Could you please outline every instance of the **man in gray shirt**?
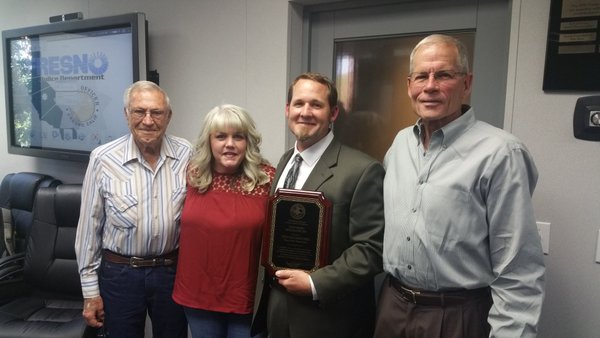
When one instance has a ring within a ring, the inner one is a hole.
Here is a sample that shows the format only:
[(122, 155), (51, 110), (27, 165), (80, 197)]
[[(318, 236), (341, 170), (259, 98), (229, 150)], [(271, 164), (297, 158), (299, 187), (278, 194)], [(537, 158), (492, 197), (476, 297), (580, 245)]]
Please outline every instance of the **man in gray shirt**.
[(384, 187), (385, 222), (383, 263), (388, 276), (382, 287), (378, 309), (375, 337), (535, 337), (544, 294), (544, 266), (542, 250), (534, 216), (531, 198), (537, 179), (537, 171), (530, 153), (517, 138), (507, 132), (476, 120), (473, 108), (462, 103), (471, 92), (472, 75), (469, 70), (466, 49), (457, 39), (443, 35), (431, 35), (417, 44), (411, 55), (408, 91), (414, 110), (419, 117), (416, 124), (399, 132), (384, 160), (386, 171)]

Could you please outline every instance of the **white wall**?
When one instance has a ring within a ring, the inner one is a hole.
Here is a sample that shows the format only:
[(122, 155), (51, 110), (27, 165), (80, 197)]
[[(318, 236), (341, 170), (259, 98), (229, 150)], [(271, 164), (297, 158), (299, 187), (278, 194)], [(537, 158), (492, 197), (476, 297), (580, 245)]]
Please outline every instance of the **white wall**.
[(551, 222), (549, 253), (546, 257), (547, 271), (547, 294), (543, 309), (540, 331), (540, 337), (600, 337), (600, 265), (594, 262), (597, 235), (600, 227), (600, 143), (575, 139), (572, 132), (573, 110), (578, 97), (600, 93), (544, 93), (542, 89), (550, 0), (513, 0), (512, 30), (510, 48), (510, 77), (508, 82), (506, 112), (506, 128), (521, 138), (533, 153), (540, 175), (534, 198), (537, 220)]
[[(149, 22), (150, 50), (149, 68), (159, 70), (161, 86), (169, 93), (174, 110), (174, 115), (169, 128), (169, 132), (194, 142), (198, 134), (202, 118), (209, 109), (220, 103), (232, 103), (244, 107), (251, 113), (263, 135), (262, 152), (272, 162), (276, 163), (285, 147), (285, 128), (284, 109), (287, 86), (287, 42), (288, 2), (279, 0), (172, 0), (168, 1), (156, 0), (58, 0), (48, 1), (26, 0), (1, 0), (0, 5), (0, 30), (44, 24), (48, 22), (48, 17), (52, 15), (82, 11), (85, 18), (106, 16), (136, 11), (145, 13)], [(7, 154), (7, 147), (4, 82), (0, 80), (0, 178), (11, 171), (38, 171), (51, 174), (67, 182), (78, 182), (82, 180), (86, 164), (43, 159)], [(4, 78), (3, 70), (0, 70), (0, 78)]]
[[(170, 93), (175, 111), (169, 132), (194, 140), (202, 117), (210, 107), (223, 102), (229, 102), (244, 106), (252, 113), (264, 137), (262, 150), (272, 162), (276, 162), (285, 147), (286, 129), (283, 115), (288, 72), (287, 60), (300, 54), (296, 47), (288, 52), (288, 3), (282, 0), (126, 0), (58, 0), (50, 1), (28, 0), (1, 0), (0, 5), (0, 30), (46, 23), (49, 16), (62, 13), (82, 11), (87, 18), (136, 11), (145, 12), (150, 23), (151, 47), (150, 67), (159, 69), (162, 86)], [(594, 262), (597, 232), (600, 228), (600, 143), (577, 140), (572, 135), (573, 108), (578, 97), (594, 93), (543, 93), (542, 84), (550, 0), (513, 0), (513, 8), (505, 128), (520, 137), (533, 153), (541, 176), (534, 197), (537, 220), (551, 222), (550, 253), (547, 257), (547, 293), (540, 328), (540, 337), (600, 337), (600, 265)], [(0, 177), (9, 172), (25, 170), (48, 172), (67, 181), (79, 181), (86, 166), (69, 162), (36, 159), (6, 154), (6, 131), (0, 127)], [(4, 100), (4, 86), (0, 83), (0, 125), (5, 127)]]

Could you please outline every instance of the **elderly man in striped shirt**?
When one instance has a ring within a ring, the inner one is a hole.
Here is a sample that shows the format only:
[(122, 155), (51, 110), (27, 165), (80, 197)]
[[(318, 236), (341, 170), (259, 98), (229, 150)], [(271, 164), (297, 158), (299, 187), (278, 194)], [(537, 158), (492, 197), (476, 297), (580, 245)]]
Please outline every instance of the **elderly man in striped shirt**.
[(108, 337), (144, 337), (146, 314), (152, 319), (153, 337), (187, 337), (187, 325), (183, 311), (171, 298), (177, 258), (180, 216), (186, 190), (185, 171), (191, 152), (191, 144), (186, 140), (165, 134), (172, 115), (168, 95), (156, 84), (146, 81), (139, 81), (130, 86), (124, 94), (125, 116), (131, 133), (97, 148), (90, 154), (90, 161), (84, 179), (81, 212), (76, 239), (76, 250), (84, 299), (83, 315), (89, 326), (102, 327)]

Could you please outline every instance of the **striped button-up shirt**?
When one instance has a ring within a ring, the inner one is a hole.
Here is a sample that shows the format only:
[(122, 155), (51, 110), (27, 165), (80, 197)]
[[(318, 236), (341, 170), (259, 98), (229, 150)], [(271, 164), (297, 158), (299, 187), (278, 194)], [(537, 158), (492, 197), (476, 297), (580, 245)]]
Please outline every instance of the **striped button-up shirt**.
[(99, 292), (97, 271), (100, 265), (102, 250), (106, 249), (122, 255), (131, 256), (146, 256), (159, 255), (170, 252), (178, 248), (179, 229), (182, 206), (186, 193), (186, 168), (191, 152), (191, 144), (184, 139), (167, 135), (163, 139), (159, 160), (154, 171), (145, 161), (130, 134), (95, 149), (90, 156), (90, 160), (83, 183), (81, 209), (75, 245), (84, 298), (99, 296)]

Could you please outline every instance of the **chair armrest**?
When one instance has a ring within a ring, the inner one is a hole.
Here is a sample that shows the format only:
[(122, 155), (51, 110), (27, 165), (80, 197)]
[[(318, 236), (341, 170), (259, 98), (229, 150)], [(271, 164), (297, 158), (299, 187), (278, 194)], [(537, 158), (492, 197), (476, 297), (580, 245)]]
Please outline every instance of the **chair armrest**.
[(0, 270), (4, 265), (14, 264), (15, 262), (19, 262), (23, 263), (24, 262), (25, 254), (24, 252), (20, 252), (9, 256), (7, 256), (0, 258)]
[(15, 279), (23, 279), (23, 274), (25, 257), (25, 253), (18, 253), (13, 255), (1, 258), (0, 261), (0, 282)]

